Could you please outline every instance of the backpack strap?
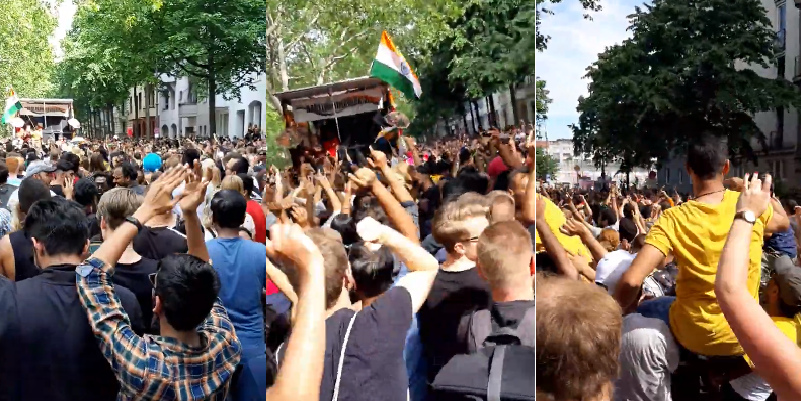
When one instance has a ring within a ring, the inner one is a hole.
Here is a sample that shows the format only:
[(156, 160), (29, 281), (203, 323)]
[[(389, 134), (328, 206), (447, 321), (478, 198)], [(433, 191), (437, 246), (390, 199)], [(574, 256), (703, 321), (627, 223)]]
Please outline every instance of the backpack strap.
[(484, 340), (483, 346), (487, 346), (504, 344), (523, 345), (532, 346), (535, 342), (535, 330), (536, 326), (535, 315), (535, 308), (532, 307), (528, 309), (516, 328), (507, 327), (503, 327), (491, 332)]
[(484, 347), (484, 343), (486, 339), (492, 332), (493, 326), (492, 324), (491, 313), (489, 309), (483, 309), (474, 312), (471, 314), (470, 323), (470, 327), (468, 339), (469, 352), (473, 353)]
[(346, 347), (348, 342), (352, 327), (354, 323), (357, 313), (354, 313), (349, 323), (347, 328), (342, 346), (338, 363), (337, 371), (335, 379), (334, 390), (333, 394), (332, 401), (337, 401), (338, 397), (339, 389), (345, 354)]
[(503, 370), (503, 364), (506, 347), (505, 345), (501, 345), (494, 348), (491, 359), (487, 389), (487, 401), (501, 401), (501, 389)]

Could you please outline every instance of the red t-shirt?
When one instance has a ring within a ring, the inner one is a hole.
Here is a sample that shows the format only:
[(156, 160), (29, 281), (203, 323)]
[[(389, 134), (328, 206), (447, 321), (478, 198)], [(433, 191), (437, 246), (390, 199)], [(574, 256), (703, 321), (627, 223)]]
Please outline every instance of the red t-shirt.
[(248, 200), (247, 205), (246, 212), (250, 215), (254, 222), (255, 231), (253, 234), (254, 241), (264, 244), (266, 244), (266, 217), (260, 204), (253, 200)]

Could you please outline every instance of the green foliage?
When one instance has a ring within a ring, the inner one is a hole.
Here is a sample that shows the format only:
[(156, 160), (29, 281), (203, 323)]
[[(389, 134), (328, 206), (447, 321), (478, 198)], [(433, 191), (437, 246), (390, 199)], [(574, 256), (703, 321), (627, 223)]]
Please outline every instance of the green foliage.
[[(280, 105), (272, 95), (280, 91), (318, 85), (328, 82), (367, 75), (378, 46), (382, 31), (387, 30), (396, 45), (410, 61), (424, 58), (429, 44), (448, 32), (448, 22), (460, 14), (460, 2), (453, 0), (401, 0), (385, 2), (376, 2), (365, 0), (353, 0), (344, 2), (335, 0), (323, 0), (312, 2), (301, 0), (269, 0), (267, 6), (267, 35), (266, 42), (268, 85), (268, 92), (273, 108), (279, 109)], [(419, 66), (412, 62), (412, 67), (417, 67), (419, 76)]]
[(546, 81), (536, 78), (536, 105), (535, 116), (537, 127), (544, 123), (547, 119), (547, 115), (549, 107), (553, 100), (549, 96), (549, 92), (546, 88)]
[(57, 25), (57, 21), (51, 13), (47, 3), (42, 0), (5, 0), (0, 3), (0, 15), (4, 21), (0, 25), (0, 101), (4, 107), (8, 87), (13, 86), (19, 97), (33, 98), (46, 96), (51, 91), (51, 78), (54, 62), (54, 54), (48, 40)]
[(591, 79), (588, 97), (579, 99), (579, 123), (572, 126), (576, 153), (591, 154), (597, 164), (617, 158), (630, 167), (649, 166), (653, 157), (664, 161), (671, 156), (670, 152), (683, 147), (703, 133), (709, 133), (726, 139), (731, 152), (753, 159), (755, 155), (750, 143), (752, 138), (765, 139), (752, 117), (757, 113), (791, 105), (801, 107), (801, 97), (797, 88), (783, 78), (774, 79), (761, 77), (754, 70), (739, 68), (743, 63), (765, 68), (777, 60), (776, 35), (759, 0), (699, 0), (688, 2), (669, 0), (656, 0), (629, 17), (632, 38), (607, 49), (589, 69), (586, 77)]
[(556, 174), (559, 172), (559, 164), (557, 159), (550, 155), (546, 154), (542, 148), (536, 148), (535, 157), (535, 162), (536, 174), (538, 179), (545, 180), (548, 175), (554, 180)]
[(450, 80), (465, 83), (469, 95), (473, 97), (484, 96), (506, 87), (509, 83), (518, 82), (533, 73), (535, 64), (534, 60), (536, 52), (536, 16), (535, 3), (528, 0), (472, 0), (467, 2), (464, 14), (455, 24), (453, 32), (451, 68)]

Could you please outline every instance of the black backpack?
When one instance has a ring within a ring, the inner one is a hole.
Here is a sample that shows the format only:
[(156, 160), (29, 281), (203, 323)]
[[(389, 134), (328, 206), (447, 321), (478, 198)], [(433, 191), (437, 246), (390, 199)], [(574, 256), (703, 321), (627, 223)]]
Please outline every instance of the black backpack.
[(6, 183), (0, 185), (0, 207), (11, 211), (8, 206), (8, 203), (11, 196), (18, 188), (18, 186)]
[(468, 332), (468, 348), (472, 350), (470, 354), (454, 356), (438, 373), (432, 385), (433, 399), (440, 401), (522, 401), (535, 400), (536, 391), (535, 380), (536, 356), (533, 339), (535, 332), (534, 308), (531, 307), (516, 329), (504, 327), (493, 330), (489, 309), (473, 313), (469, 319)]

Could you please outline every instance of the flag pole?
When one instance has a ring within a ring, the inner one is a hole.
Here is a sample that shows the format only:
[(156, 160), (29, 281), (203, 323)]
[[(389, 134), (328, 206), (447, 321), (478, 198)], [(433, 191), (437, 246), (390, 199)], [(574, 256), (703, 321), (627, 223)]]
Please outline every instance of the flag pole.
[(328, 93), (331, 100), (334, 116), (337, 132), (337, 136), (340, 143), (341, 144), (342, 143), (340, 134), (340, 130), (339, 128), (337, 115), (335, 102), (333, 98), (331, 87), (330, 85), (328, 88)]

